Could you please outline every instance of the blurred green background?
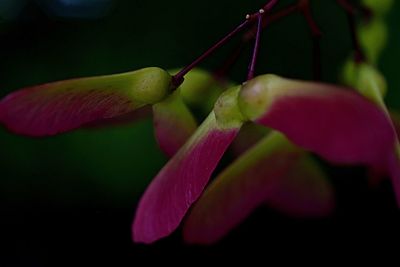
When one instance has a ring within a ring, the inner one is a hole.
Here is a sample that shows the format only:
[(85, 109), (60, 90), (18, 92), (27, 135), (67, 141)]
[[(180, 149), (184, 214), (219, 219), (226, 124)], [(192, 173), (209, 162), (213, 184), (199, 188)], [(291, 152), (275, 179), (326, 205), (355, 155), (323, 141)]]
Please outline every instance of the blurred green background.
[[(130, 225), (138, 198), (167, 159), (158, 149), (153, 136), (151, 120), (143, 120), (137, 123), (97, 129), (83, 129), (51, 138), (35, 139), (13, 135), (0, 127), (0, 187), (2, 240), (10, 251), (5, 258), (10, 266), (44, 266), (68, 255), (85, 255), (91, 263), (115, 257), (128, 261), (140, 256), (161, 253), (172, 244), (182, 249), (178, 234), (156, 246), (134, 246), (130, 240)], [(160, 1), (116, 0), (107, 16), (99, 18), (75, 19), (50, 17), (32, 1), (15, 20), (1, 22), (0, 27), (0, 97), (22, 87), (69, 78), (124, 72), (150, 66), (174, 68), (187, 64), (240, 22), (247, 13), (255, 11), (264, 4), (264, 0), (240, 1), (218, 0), (186, 1), (180, 0)], [(306, 24), (300, 15), (293, 15), (272, 25), (264, 32), (257, 73), (274, 73), (293, 78), (312, 79), (311, 42)], [(311, 1), (315, 17), (323, 32), (322, 49), (323, 81), (336, 82), (341, 65), (350, 53), (351, 45), (345, 15), (333, 0)], [(376, 215), (394, 217), (394, 199), (387, 183), (371, 193), (366, 187), (366, 181), (350, 176), (362, 176), (362, 170), (332, 170), (332, 179), (338, 179), (338, 213), (352, 214), (365, 204), (361, 218)], [(388, 105), (400, 111), (400, 77), (397, 64), (400, 58), (400, 0), (396, 2), (389, 15), (390, 41), (379, 65), (389, 82)], [(254, 217), (230, 241), (238, 244), (251, 236), (260, 241), (253, 229), (262, 228), (257, 218), (264, 224), (267, 216), (271, 215), (275, 223), (297, 229), (312, 229), (323, 232), (333, 222), (294, 222), (268, 210)], [(250, 52), (250, 45), (230, 74), (232, 81), (241, 82), (245, 79)], [(234, 41), (204, 63), (203, 68), (215, 70), (234, 47)], [(212, 248), (184, 248), (193, 253), (208, 253)], [(296, 233), (281, 228), (283, 236)], [(280, 3), (282, 7), (294, 1), (288, 0)], [(218, 249), (224, 249), (225, 242)]]

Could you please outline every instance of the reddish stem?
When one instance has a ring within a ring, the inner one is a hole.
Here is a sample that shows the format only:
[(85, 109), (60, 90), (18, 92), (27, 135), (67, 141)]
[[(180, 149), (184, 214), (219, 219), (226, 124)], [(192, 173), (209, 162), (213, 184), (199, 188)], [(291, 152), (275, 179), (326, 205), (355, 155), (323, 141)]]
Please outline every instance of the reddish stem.
[(271, 0), (271, 1), (264, 5), (264, 7), (262, 9), (266, 12), (272, 9), (278, 2), (278, 0)]
[(354, 16), (352, 14), (348, 13), (347, 16), (350, 30), (351, 36), (354, 52), (354, 58), (355, 62), (359, 63), (365, 61), (365, 56), (362, 49), (360, 44), (359, 41), (356, 30), (356, 24)]
[[(263, 20), (262, 27), (263, 29), (273, 22), (289, 15), (297, 11), (298, 11), (298, 4), (293, 4), (275, 13), (270, 15), (268, 13), (266, 16), (268, 19)], [(246, 33), (243, 37), (243, 42), (247, 42), (255, 37), (257, 30), (257, 26), (250, 31)]]
[(248, 73), (247, 80), (250, 80), (254, 78), (256, 64), (257, 62), (258, 55), (260, 44), (260, 39), (261, 35), (262, 27), (263, 16), (264, 10), (260, 10), (258, 16), (257, 31), (256, 36), (253, 53), (252, 59), (250, 64), (249, 67)]
[[(199, 64), (219, 48), (225, 44), (233, 37), (248, 25), (256, 20), (258, 12), (251, 15), (247, 15), (245, 21), (243, 22), (232, 31), (228, 34), (199, 57), (190, 64), (181, 70), (178, 74), (174, 75), (172, 80), (172, 84), (176, 89), (184, 80), (184, 76), (191, 70)], [(271, 0), (266, 4), (265, 4), (263, 8), (266, 12), (273, 8), (277, 4), (279, 0)]]
[(246, 20), (238, 26), (236, 28), (210, 48), (193, 62), (181, 70), (180, 72), (173, 76), (172, 84), (176, 89), (184, 80), (184, 76), (195, 67), (214, 52), (226, 43), (234, 36), (244, 28), (247, 26), (250, 21), (251, 20)]
[(314, 19), (311, 10), (309, 0), (300, 0), (298, 5), (301, 12), (306, 21), (311, 32), (312, 39), (313, 43), (313, 78), (318, 81), (321, 80), (322, 65), (321, 62), (321, 46), (320, 41), (322, 34), (322, 33)]
[(354, 15), (356, 15), (357, 12), (361, 14), (362, 15), (364, 19), (368, 21), (373, 16), (373, 12), (370, 8), (365, 6), (360, 3), (353, 4), (351, 3), (347, 0), (337, 0), (338, 3), (345, 11)]
[[(241, 41), (238, 45), (233, 52), (224, 63), (220, 69), (216, 70), (214, 76), (218, 79), (224, 76), (232, 66), (237, 60), (242, 52), (244, 48), (246, 43), (255, 38), (257, 31), (257, 26), (256, 26), (244, 34)], [(262, 29), (266, 28), (270, 24), (293, 13), (298, 10), (298, 5), (294, 4), (287, 7), (273, 14), (266, 14), (265, 18), (262, 22)]]
[(365, 56), (360, 44), (357, 33), (355, 15), (356, 17), (356, 12), (357, 10), (355, 6), (354, 6), (346, 0), (337, 0), (338, 4), (346, 11), (350, 32), (354, 54), (354, 60), (356, 63), (360, 63), (365, 61)]
[(337, 3), (348, 13), (350, 13), (354, 15), (356, 12), (356, 8), (346, 0), (337, 0)]
[(311, 31), (312, 36), (316, 37), (320, 37), (322, 34), (322, 33), (314, 19), (312, 15), (311, 9), (310, 7), (309, 0), (300, 0), (299, 3), (299, 8), (309, 27)]

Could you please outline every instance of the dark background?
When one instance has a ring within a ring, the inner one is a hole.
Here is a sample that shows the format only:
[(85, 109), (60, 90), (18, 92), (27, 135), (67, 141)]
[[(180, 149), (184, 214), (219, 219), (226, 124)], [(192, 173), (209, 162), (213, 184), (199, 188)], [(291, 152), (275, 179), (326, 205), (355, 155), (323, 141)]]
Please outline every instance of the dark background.
[[(0, 247), (0, 266), (58, 266), (83, 263), (91, 266), (100, 263), (108, 263), (112, 266), (132, 266), (142, 260), (168, 259), (190, 254), (195, 260), (214, 256), (234, 258), (244, 255), (246, 251), (260, 251), (266, 262), (280, 252), (289, 256), (302, 250), (302, 257), (312, 257), (320, 250), (332, 256), (341, 251), (352, 252), (355, 247), (361, 246), (373, 251), (392, 241), (399, 243), (400, 216), (388, 180), (375, 188), (368, 187), (364, 168), (337, 168), (325, 165), (337, 192), (337, 209), (331, 217), (323, 220), (298, 220), (286, 217), (267, 208), (261, 208), (219, 244), (209, 247), (186, 246), (182, 243), (179, 229), (174, 235), (151, 246), (135, 245), (131, 241), (130, 227), (138, 199), (147, 185), (167, 160), (159, 150), (153, 137), (151, 120), (145, 120), (138, 123), (101, 129), (86, 129), (45, 139), (34, 139), (12, 135), (0, 127)], [(106, 18), (90, 20), (84, 19), (75, 20), (50, 18), (34, 4), (25, 9), (19, 20), (2, 24), (0, 30), (0, 97), (21, 87), (69, 78), (123, 72), (149, 66), (175, 68), (187, 64), (241, 21), (246, 13), (253, 12), (264, 4), (263, 0), (241, 1), (217, 0), (187, 1), (178, 0), (160, 1), (119, 0)], [(306, 24), (300, 15), (293, 15), (274, 24), (264, 32), (257, 73), (274, 73), (294, 78), (311, 79), (311, 42)], [(336, 82), (341, 65), (349, 54), (351, 47), (345, 15), (332, 0), (312, 1), (315, 17), (323, 32), (322, 47), (323, 81)], [(390, 39), (379, 66), (389, 81), (389, 93), (387, 100), (390, 107), (400, 109), (400, 79), (397, 65), (400, 58), (400, 36), (399, 31), (400, 1), (396, 2), (389, 15)], [(243, 82), (251, 50), (247, 50), (229, 77), (236, 82)], [(201, 66), (210, 70), (215, 69), (234, 47), (229, 44)], [(281, 1), (280, 7), (294, 1)]]

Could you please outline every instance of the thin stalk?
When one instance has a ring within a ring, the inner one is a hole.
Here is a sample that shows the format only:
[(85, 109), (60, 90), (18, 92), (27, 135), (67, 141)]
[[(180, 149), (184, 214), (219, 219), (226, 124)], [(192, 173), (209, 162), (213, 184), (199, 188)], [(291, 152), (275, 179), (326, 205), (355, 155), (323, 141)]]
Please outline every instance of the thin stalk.
[(357, 9), (352, 4), (347, 1), (349, 0), (337, 0), (338, 4), (344, 9), (346, 13), (350, 31), (351, 38), (354, 54), (354, 61), (357, 63), (365, 62), (366, 58), (360, 44), (357, 33), (356, 19), (355, 18)]
[(373, 12), (369, 7), (365, 6), (360, 3), (356, 3), (356, 4), (351, 3), (347, 0), (337, 0), (338, 4), (348, 13), (350, 13), (354, 15), (356, 15), (356, 13), (360, 13), (363, 17), (364, 19), (368, 21), (373, 16)]
[(244, 28), (249, 24), (250, 20), (246, 20), (238, 26), (210, 48), (199, 57), (190, 64), (184, 68), (178, 73), (173, 77), (173, 81), (172, 82), (174, 87), (178, 87), (184, 80), (184, 76), (195, 67), (219, 48), (225, 44), (233, 37)]
[[(228, 57), (224, 62), (221, 67), (214, 72), (214, 76), (218, 79), (226, 75), (226, 74), (232, 67), (237, 61), (239, 57), (243, 51), (247, 43), (256, 37), (257, 31), (257, 24), (255, 27), (245, 33), (242, 38), (240, 42), (234, 50)], [(262, 29), (265, 29), (269, 25), (274, 22), (282, 18), (286, 17), (295, 12), (299, 10), (297, 4), (293, 4), (283, 9), (272, 14), (266, 14), (262, 22)]]
[(322, 71), (321, 54), (321, 43), (320, 38), (321, 40), (322, 33), (314, 19), (311, 10), (309, 0), (300, 0), (298, 4), (300, 10), (302, 14), (305, 19), (310, 30), (313, 44), (313, 78), (318, 81), (321, 80)]
[[(184, 80), (184, 76), (191, 70), (199, 64), (208, 57), (219, 48), (225, 44), (233, 37), (247, 26), (255, 21), (258, 13), (254, 13), (246, 16), (246, 20), (239, 25), (232, 31), (215, 44), (190, 64), (181, 70), (180, 72), (173, 76), (172, 84), (176, 89)], [(266, 12), (270, 10), (277, 4), (279, 0), (271, 0), (265, 4), (263, 8)]]
[[(267, 14), (264, 16), (268, 19), (263, 20), (262, 27), (263, 29), (267, 27), (270, 24), (293, 13), (297, 11), (298, 11), (298, 5), (297, 3), (289, 6), (273, 14)], [(254, 27), (251, 31), (247, 32), (243, 37), (243, 42), (247, 42), (252, 39), (255, 38), (257, 31), (257, 27)]]
[(348, 13), (347, 16), (348, 21), (350, 30), (351, 38), (353, 46), (354, 52), (354, 58), (355, 62), (360, 63), (365, 61), (365, 56), (362, 49), (360, 44), (359, 41), (356, 30), (356, 23), (355, 18), (353, 15), (353, 14)]
[(247, 80), (250, 80), (254, 78), (255, 70), (256, 65), (259, 51), (260, 45), (260, 40), (262, 28), (263, 15), (264, 11), (265, 10), (261, 9), (258, 15), (257, 31), (255, 41), (253, 53), (251, 62), (249, 66), (247, 78)]

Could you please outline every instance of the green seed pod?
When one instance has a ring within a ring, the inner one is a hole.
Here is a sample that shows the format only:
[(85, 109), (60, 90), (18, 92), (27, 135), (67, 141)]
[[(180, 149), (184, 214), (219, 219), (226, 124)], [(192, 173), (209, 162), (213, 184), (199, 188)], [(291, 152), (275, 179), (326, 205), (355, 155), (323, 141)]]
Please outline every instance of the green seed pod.
[(121, 81), (129, 83), (131, 89), (130, 94), (132, 98), (140, 102), (148, 104), (152, 104), (160, 102), (163, 99), (169, 94), (171, 86), (171, 77), (168, 72), (162, 69), (155, 67), (151, 67), (138, 70), (130, 73), (122, 74), (127, 76), (126, 80), (121, 79)]
[(364, 50), (369, 61), (374, 64), (378, 62), (380, 55), (387, 43), (388, 37), (388, 30), (386, 25), (383, 19), (378, 18), (372, 20), (365, 24), (359, 25), (358, 29), (358, 33), (359, 39), (363, 49)]
[(394, 1), (392, 0), (361, 0), (362, 4), (363, 4), (369, 8), (373, 11), (375, 15), (383, 15), (387, 14), (390, 10), (394, 3)]
[[(221, 83), (214, 78), (209, 72), (199, 69), (194, 69), (186, 75), (183, 83), (180, 87), (181, 94), (186, 104), (192, 107), (198, 108), (208, 113), (211, 111), (217, 99), (224, 89), (221, 85)], [(175, 73), (178, 71), (174, 70), (170, 73)]]
[(373, 99), (374, 94), (377, 94), (383, 99), (387, 92), (387, 84), (385, 79), (381, 73), (377, 69), (370, 65), (366, 64), (361, 64), (359, 67), (359, 74), (357, 83), (358, 83), (359, 92), (365, 96)]
[(11, 93), (0, 101), (0, 120), (9, 129), (17, 133), (34, 136), (52, 135), (78, 128), (89, 123), (94, 123), (102, 120), (116, 118), (129, 113), (146, 105), (157, 103), (166, 98), (171, 89), (171, 76), (165, 71), (159, 68), (152, 67), (126, 73), (66, 80), (25, 88)]
[(240, 126), (244, 122), (244, 118), (239, 108), (238, 101), (238, 96), (241, 86), (236, 86), (224, 92), (218, 99), (215, 104), (214, 109), (215, 115), (218, 123), (222, 128), (227, 129), (236, 128)]
[(357, 64), (352, 60), (348, 60), (345, 64), (343, 68), (342, 75), (342, 79), (345, 84), (349, 86), (353, 87), (361, 94), (382, 106), (383, 103), (383, 98), (385, 97), (387, 90), (387, 84), (385, 79), (381, 73), (374, 67), (366, 63)]
[(240, 109), (246, 118), (250, 120), (257, 118), (264, 113), (268, 108), (271, 103), (276, 88), (281, 88), (284, 92), (284, 85), (285, 87), (284, 79), (278, 76), (271, 74), (267, 74), (265, 75), (259, 76), (243, 84), (242, 88), (240, 92), (239, 101), (239, 105)]
[(341, 69), (340, 79), (344, 84), (348, 86), (355, 87), (356, 83), (357, 70), (356, 69), (356, 64), (352, 59), (348, 59), (343, 66), (342, 71)]

